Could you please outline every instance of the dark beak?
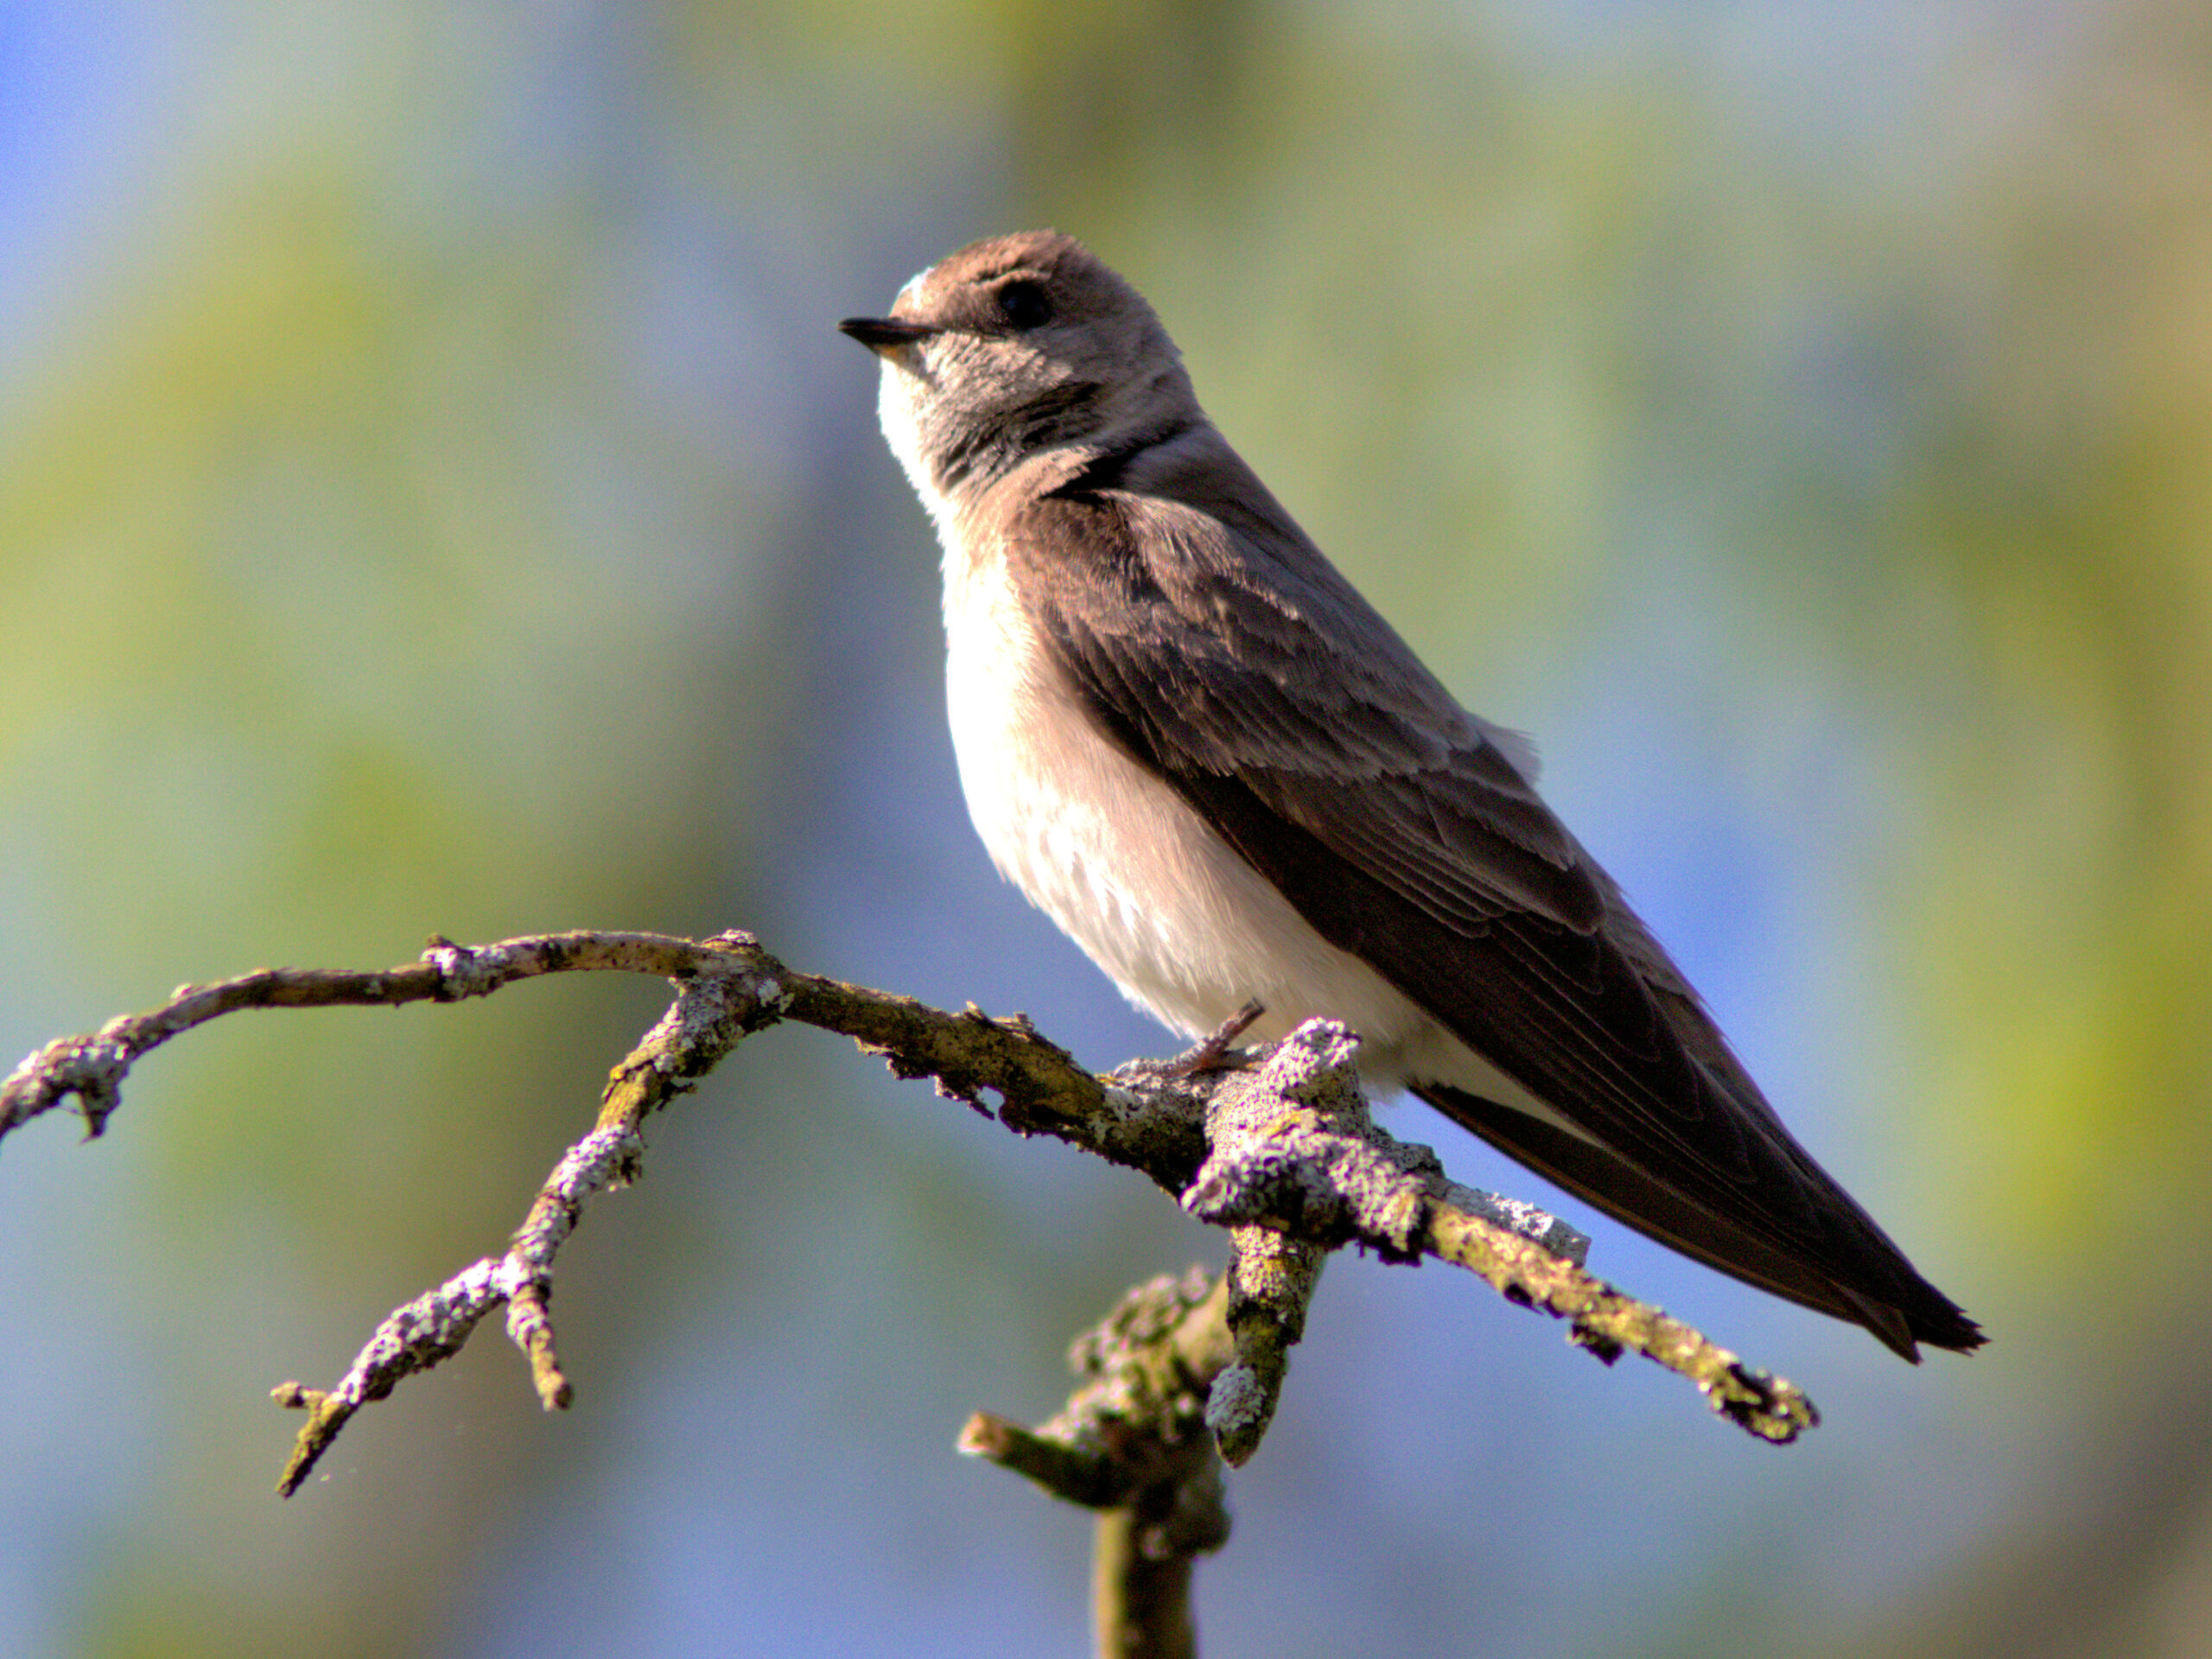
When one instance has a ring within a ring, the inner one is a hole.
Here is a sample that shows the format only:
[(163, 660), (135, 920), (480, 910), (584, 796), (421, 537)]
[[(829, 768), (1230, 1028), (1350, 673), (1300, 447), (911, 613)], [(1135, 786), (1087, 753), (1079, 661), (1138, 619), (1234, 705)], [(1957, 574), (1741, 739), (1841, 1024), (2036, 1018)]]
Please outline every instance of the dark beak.
[(933, 325), (895, 319), (848, 318), (836, 324), (839, 329), (867, 347), (879, 353), (888, 352), (931, 336), (939, 330)]

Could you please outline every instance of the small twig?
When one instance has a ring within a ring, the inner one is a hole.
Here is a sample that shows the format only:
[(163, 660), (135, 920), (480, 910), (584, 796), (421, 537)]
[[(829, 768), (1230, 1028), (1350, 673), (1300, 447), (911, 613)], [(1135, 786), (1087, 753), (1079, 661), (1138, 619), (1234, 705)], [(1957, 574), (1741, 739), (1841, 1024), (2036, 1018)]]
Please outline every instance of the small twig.
[(525, 1223), (503, 1255), (481, 1259), (440, 1286), (395, 1310), (380, 1324), (343, 1378), (327, 1392), (288, 1381), (273, 1392), (280, 1405), (309, 1411), (276, 1488), (282, 1497), (296, 1491), (356, 1409), (387, 1395), (406, 1376), (429, 1368), (458, 1352), (481, 1319), (505, 1302), (508, 1332), (528, 1360), (540, 1402), (547, 1410), (566, 1408), (574, 1392), (557, 1366), (549, 1302), (554, 1257), (591, 1194), (623, 1185), (634, 1177), (641, 1145), (629, 1128), (598, 1128), (566, 1154), (539, 1192)]
[(488, 994), (515, 980), (554, 972), (601, 969), (680, 976), (718, 963), (735, 939), (702, 944), (671, 936), (617, 931), (529, 936), (482, 947), (461, 947), (434, 937), (420, 960), (379, 972), (265, 968), (206, 986), (183, 985), (152, 1011), (111, 1019), (96, 1033), (57, 1039), (27, 1057), (0, 1084), (0, 1136), (74, 1096), (89, 1138), (99, 1136), (120, 1101), (120, 1083), (136, 1059), (176, 1035), (220, 1015), (248, 1008), (398, 1005), (421, 1001), (450, 1001)]
[(1694, 1382), (1714, 1413), (1770, 1444), (1788, 1444), (1821, 1421), (1814, 1402), (1788, 1380), (1750, 1366), (1683, 1322), (1498, 1227), (1478, 1214), (1440, 1202), (1431, 1211), (1427, 1249), (1438, 1258), (1473, 1270), (1509, 1300), (1569, 1321), (1569, 1339), (1610, 1365), (1624, 1351), (1636, 1352)]

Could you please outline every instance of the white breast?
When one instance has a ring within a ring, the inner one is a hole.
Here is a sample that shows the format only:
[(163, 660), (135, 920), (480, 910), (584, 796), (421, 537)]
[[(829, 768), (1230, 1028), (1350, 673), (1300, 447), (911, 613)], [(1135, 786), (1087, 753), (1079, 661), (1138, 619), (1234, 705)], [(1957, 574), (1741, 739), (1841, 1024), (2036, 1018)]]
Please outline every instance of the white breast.
[(998, 868), (1091, 955), (1136, 1004), (1189, 1036), (1212, 1030), (1251, 997), (1268, 1005), (1268, 1034), (1276, 1034), (1311, 1011), (1316, 989), (1338, 993), (1332, 1011), (1381, 1043), (1402, 1034), (1422, 1017), (1362, 963), (1328, 945), (1179, 798), (1105, 740), (1049, 670), (1034, 632), (1015, 602), (999, 558), (947, 569), (949, 712), (963, 790), (976, 825)]
[(1134, 1003), (1189, 1037), (1211, 1032), (1250, 999), (1266, 1006), (1253, 1038), (1268, 1041), (1314, 1014), (1343, 1020), (1362, 1033), (1361, 1067), (1371, 1087), (1388, 1091), (1412, 1077), (1444, 1080), (1558, 1122), (1554, 1115), (1456, 1040), (1364, 963), (1329, 944), (1178, 796), (1104, 739), (1049, 669), (1035, 632), (1016, 602), (1000, 557), (948, 560), (945, 600), (950, 715), (963, 786), (972, 817), (997, 868), (1093, 957)]

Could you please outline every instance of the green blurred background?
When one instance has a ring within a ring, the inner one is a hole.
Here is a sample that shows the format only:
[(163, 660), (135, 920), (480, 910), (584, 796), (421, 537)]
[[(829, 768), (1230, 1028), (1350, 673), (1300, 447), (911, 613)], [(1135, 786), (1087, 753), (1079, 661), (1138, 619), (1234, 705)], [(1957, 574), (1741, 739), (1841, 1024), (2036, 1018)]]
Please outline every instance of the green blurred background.
[[(1593, 1265), (1810, 1388), (1827, 1421), (1793, 1449), (1753, 1445), (1649, 1366), (1605, 1370), (1453, 1274), (1336, 1264), (1272, 1440), (1233, 1486), (1238, 1534), (1199, 1585), (1210, 1654), (2212, 1654), (2212, 1347), (2205, 1331), (2212, 1044), (2212, 25), (2183, 3), (1133, 4), (108, 3), (13, 1), (0, 14), (0, 1039), (6, 1054), (256, 964), (386, 966), (423, 943), (577, 925), (755, 930), (797, 964), (1038, 1020), (1097, 1065), (1168, 1045), (992, 874), (960, 809), (941, 716), (933, 546), (873, 426), (874, 365), (830, 328), (973, 236), (1046, 222), (1084, 237), (1159, 304), (1217, 420), (1336, 558), (1472, 705), (1544, 743), (1551, 798), (1668, 938), (1800, 1133), (1993, 1336), (1984, 1356), (1906, 1369), (1868, 1340), (1599, 1226)], [(1049, 1412), (1066, 1338), (1130, 1281), (1218, 1251), (1137, 1181), (1001, 1132), (812, 1033), (771, 1033), (656, 1128), (648, 1181), (594, 1209), (565, 1259), (556, 1310), (578, 1405), (548, 1420), (498, 1335), (360, 1417), (298, 1497), (270, 1495), (295, 1423), (265, 1400), (281, 1378), (327, 1384), (385, 1310), (500, 1243), (660, 992), (569, 979), (463, 1007), (235, 1018), (148, 1061), (102, 1142), (48, 1119), (0, 1148), (0, 1647), (8, 1655), (1080, 1654), (1088, 1522), (950, 1450), (966, 1411)], [(1390, 1121), (1480, 1183), (1549, 1196), (1411, 1108)]]

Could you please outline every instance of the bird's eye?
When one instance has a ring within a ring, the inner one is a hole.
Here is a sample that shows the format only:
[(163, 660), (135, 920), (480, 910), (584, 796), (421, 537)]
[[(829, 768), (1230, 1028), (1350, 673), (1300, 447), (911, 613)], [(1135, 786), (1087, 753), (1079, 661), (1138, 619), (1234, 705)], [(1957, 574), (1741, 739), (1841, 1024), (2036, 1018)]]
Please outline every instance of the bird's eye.
[(1020, 279), (1008, 282), (999, 289), (996, 297), (1001, 314), (1010, 327), (1018, 331), (1026, 331), (1045, 324), (1052, 315), (1052, 306), (1042, 285), (1033, 281)]

